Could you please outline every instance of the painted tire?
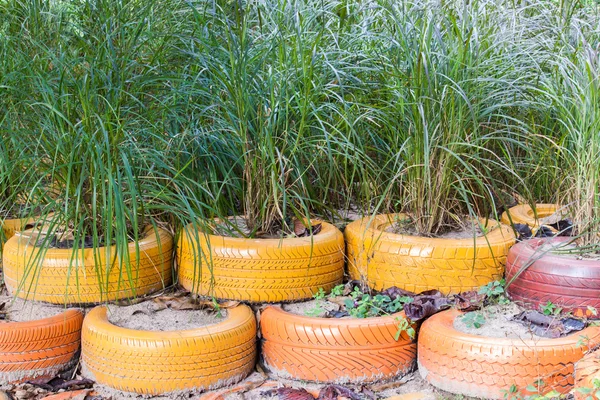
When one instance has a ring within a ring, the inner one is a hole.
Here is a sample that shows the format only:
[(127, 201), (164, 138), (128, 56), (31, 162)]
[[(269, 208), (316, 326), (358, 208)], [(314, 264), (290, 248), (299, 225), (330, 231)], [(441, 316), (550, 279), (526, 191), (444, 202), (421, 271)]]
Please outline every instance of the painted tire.
[[(419, 237), (385, 232), (385, 228), (390, 225), (396, 215), (403, 216), (401, 214), (376, 215), (369, 226), (370, 217), (355, 221), (346, 227), (345, 233), (350, 276), (354, 279), (364, 279), (374, 290), (381, 290), (394, 286), (414, 292), (436, 289), (445, 294), (459, 293), (463, 291), (474, 290), (492, 281), (502, 279), (507, 251), (515, 240), (512, 229), (502, 224), (491, 229), (486, 236), (478, 237), (475, 243), (473, 238), (465, 239), (447, 239)], [(488, 226), (494, 226), (497, 222), (489, 219)]]
[(106, 307), (96, 307), (84, 319), (82, 334), (82, 364), (97, 382), (119, 390), (143, 394), (157, 395), (182, 390), (198, 389), (196, 390), (213, 389), (238, 382), (243, 379), (254, 369), (256, 356), (256, 322), (254, 314), (248, 306), (242, 305), (228, 310), (228, 317), (219, 323), (195, 329), (169, 332), (157, 332), (128, 329), (115, 326), (108, 321)]
[(178, 274), (180, 284), (186, 289), (197, 294), (225, 299), (253, 302), (283, 302), (310, 299), (322, 287), (326, 292), (342, 282), (344, 271), (344, 241), (342, 233), (331, 224), (315, 220), (311, 222), (323, 224), (321, 232), (313, 237), (306, 237), (286, 239), (254, 239), (234, 238), (195, 232), (190, 224), (181, 235), (178, 244)]
[[(418, 345), (418, 361), (420, 375), (431, 384), (445, 391), (473, 397), (501, 399), (514, 384), (523, 394), (527, 394), (526, 387), (541, 379), (544, 383), (544, 392), (555, 390), (561, 393), (568, 393), (573, 387), (574, 364), (583, 357), (586, 351), (600, 343), (600, 327), (589, 327), (577, 333), (556, 339), (523, 340), (519, 339), (495, 338), (465, 334), (454, 329), (453, 322), (461, 313), (455, 310), (449, 310), (434, 315), (423, 323), (420, 331)], [(588, 338), (587, 345), (583, 346), (578, 343), (584, 337)]]
[(319, 382), (350, 382), (357, 383), (391, 379), (406, 374), (414, 368), (416, 359), (416, 343), (403, 332), (398, 341), (393, 338), (399, 328), (396, 318), (404, 318), (404, 312), (390, 316), (362, 319), (344, 319), (314, 318), (292, 314), (275, 307), (269, 307), (261, 314), (260, 323), (263, 341), (262, 352), (265, 366), (276, 376)]
[[(578, 316), (584, 316), (600, 318), (600, 316), (595, 316), (588, 310), (588, 306), (596, 308), (600, 314), (600, 260), (585, 259), (581, 260), (543, 252), (539, 249), (545, 243), (559, 243), (570, 238), (547, 238), (545, 239), (533, 239), (521, 242), (511, 248), (508, 256), (506, 270), (507, 292), (512, 300), (537, 308), (549, 301)], [(523, 273), (517, 273), (524, 268)]]
[(600, 388), (596, 387), (595, 382), (600, 381), (600, 351), (595, 351), (589, 353), (575, 364), (575, 388), (573, 392), (575, 398), (579, 400), (596, 399), (600, 398)]
[[(558, 209), (557, 205), (553, 204), (536, 204), (537, 219), (536, 214), (529, 204), (521, 204), (511, 208), (502, 214), (501, 221), (502, 223), (508, 225), (517, 224), (526, 224), (532, 228), (539, 228), (539, 219), (553, 215)], [(508, 217), (510, 212), (510, 218)]]
[(83, 314), (80, 310), (72, 309), (52, 317), (32, 321), (0, 323), (0, 384), (21, 382), (38, 377), (52, 377), (62, 370), (69, 368), (76, 361), (74, 357), (80, 346), (81, 330), (83, 319)]
[(19, 231), (29, 223), (33, 220), (25, 217), (24, 219), (4, 219), (1, 224), (4, 237), (3, 238), (5, 241), (9, 239), (14, 236), (15, 232)]
[[(129, 256), (133, 276), (129, 277), (126, 270), (120, 268), (117, 259), (107, 263), (106, 248), (95, 250), (91, 248), (80, 250), (74, 257), (72, 249), (50, 249), (44, 250), (34, 245), (38, 232), (31, 230), (18, 233), (4, 245), (3, 262), (5, 283), (10, 293), (19, 297), (59, 304), (74, 304), (97, 303), (141, 296), (162, 289), (171, 284), (173, 243), (171, 235), (166, 231), (159, 228), (156, 232), (149, 226), (144, 232), (144, 237), (139, 242), (139, 264), (137, 264), (138, 256), (134, 242), (129, 244)], [(30, 261), (33, 266), (28, 268)], [(111, 267), (107, 273), (109, 263)]]

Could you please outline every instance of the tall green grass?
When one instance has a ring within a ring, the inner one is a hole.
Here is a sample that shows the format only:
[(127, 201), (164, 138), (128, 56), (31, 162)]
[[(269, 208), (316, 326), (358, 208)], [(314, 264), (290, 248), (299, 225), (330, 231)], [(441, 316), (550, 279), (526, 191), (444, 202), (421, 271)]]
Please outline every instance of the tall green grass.
[(572, 206), (573, 218), (582, 222), (581, 231), (593, 232), (598, 210), (598, 5), (592, 2), (437, 1), (255, 0), (251, 1), (183, 0), (76, 0), (1, 0), (0, 7), (0, 211), (4, 217), (18, 209), (34, 210), (48, 219), (49, 236), (72, 237), (78, 250), (91, 240), (93, 247), (114, 243), (131, 277), (134, 271), (124, 256), (128, 242), (137, 240), (146, 224), (169, 226), (177, 235), (183, 225), (244, 214), (253, 236), (266, 231), (289, 231), (292, 218), (335, 217), (351, 208), (366, 214), (403, 211), (411, 215), (420, 234), (433, 236), (455, 227), (467, 216), (495, 217), (518, 196), (529, 202), (564, 202)]

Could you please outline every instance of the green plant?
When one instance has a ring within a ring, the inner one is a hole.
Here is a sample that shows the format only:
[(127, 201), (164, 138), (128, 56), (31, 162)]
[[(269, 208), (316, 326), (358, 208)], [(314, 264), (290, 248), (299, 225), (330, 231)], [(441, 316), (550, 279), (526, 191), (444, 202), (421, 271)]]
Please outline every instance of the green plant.
[(470, 312), (465, 314), (462, 318), (463, 323), (468, 327), (471, 328), (479, 329), (480, 328), (485, 324), (486, 320), (483, 314), (479, 312)]
[(549, 315), (555, 316), (559, 315), (562, 311), (562, 308), (556, 305), (549, 301), (548, 300), (547, 304), (540, 306), (540, 311), (545, 315), (551, 316)]
[(306, 315), (308, 316), (315, 317), (320, 316), (325, 310), (323, 306), (323, 301), (326, 297), (327, 295), (323, 288), (319, 288), (318, 292), (313, 295), (314, 301), (315, 299), (315, 303), (314, 307), (306, 311)]
[(412, 339), (414, 339), (416, 335), (416, 332), (412, 324), (405, 318), (401, 318), (397, 317), (396, 320), (398, 323), (398, 329), (394, 337), (396, 341), (399, 340), (400, 336), (402, 332), (406, 332), (408, 336)]
[(479, 289), (478, 294), (486, 295), (488, 302), (496, 302), (500, 304), (506, 304), (510, 302), (505, 295), (505, 280), (504, 278), (498, 281), (491, 282), (484, 286)]
[(344, 292), (345, 286), (344, 284), (341, 284), (334, 287), (331, 292), (330, 295), (334, 297), (341, 296), (342, 296)]

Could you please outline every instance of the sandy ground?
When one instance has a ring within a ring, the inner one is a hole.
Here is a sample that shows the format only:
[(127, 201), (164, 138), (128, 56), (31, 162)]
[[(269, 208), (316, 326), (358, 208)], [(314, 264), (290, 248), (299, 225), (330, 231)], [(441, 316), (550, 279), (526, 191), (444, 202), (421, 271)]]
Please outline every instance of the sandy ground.
[(167, 309), (157, 310), (154, 302), (149, 301), (129, 306), (121, 306), (109, 305), (107, 314), (110, 322), (118, 326), (131, 329), (153, 331), (172, 331), (193, 329), (218, 323), (226, 318), (227, 310), (221, 310), (219, 314), (213, 311), (201, 310), (179, 310)]
[(455, 319), (454, 328), (462, 332), (475, 335), (497, 338), (506, 338), (527, 340), (544, 339), (536, 335), (527, 327), (520, 323), (509, 320), (514, 316), (520, 313), (523, 309), (513, 302), (506, 305), (499, 305), (487, 307), (479, 311), (474, 311), (484, 317), (485, 321), (480, 328), (465, 325), (465, 317), (468, 313)]
[(13, 298), (6, 295), (0, 295), (0, 307), (5, 304), (0, 312), (6, 312), (6, 317), (4, 322), (22, 322), (41, 319), (51, 317), (62, 313), (72, 308), (40, 302), (28, 301), (17, 298)]

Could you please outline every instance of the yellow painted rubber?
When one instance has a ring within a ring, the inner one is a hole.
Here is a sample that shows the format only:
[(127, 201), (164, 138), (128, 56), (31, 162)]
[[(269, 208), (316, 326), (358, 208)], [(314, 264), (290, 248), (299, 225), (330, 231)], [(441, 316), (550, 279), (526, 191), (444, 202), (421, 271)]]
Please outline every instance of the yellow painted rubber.
[[(513, 224), (526, 224), (533, 228), (539, 228), (539, 219), (553, 215), (558, 209), (557, 205), (553, 204), (536, 204), (537, 219), (536, 214), (529, 204), (521, 204), (511, 208), (502, 214), (501, 221), (502, 223), (511, 226), (511, 218)], [(510, 218), (508, 217), (510, 212)]]
[(72, 249), (47, 249), (44, 254), (43, 249), (35, 246), (36, 238), (39, 233), (29, 230), (14, 235), (5, 245), (3, 256), (4, 280), (10, 293), (19, 297), (58, 304), (75, 304), (96, 303), (136, 297), (160, 290), (172, 283), (172, 267), (173, 239), (167, 231), (160, 229), (155, 231), (149, 226), (144, 232), (144, 237), (139, 242), (139, 257), (134, 243), (129, 243), (129, 254), (132, 276), (128, 274), (125, 266), (115, 259), (113, 247), (107, 261), (106, 249), (102, 247), (99, 251), (89, 248), (81, 250), (74, 256)]
[(502, 278), (507, 254), (515, 239), (512, 229), (493, 220), (488, 220), (489, 231), (486, 236), (464, 239), (426, 238), (385, 232), (396, 216), (407, 217), (401, 214), (376, 215), (372, 221), (367, 217), (349, 224), (344, 233), (346, 239), (349, 271), (352, 278), (365, 280), (372, 289), (380, 290), (395, 286), (415, 292), (436, 289), (445, 294), (453, 294), (470, 290), (477, 290), (480, 286)]
[(108, 322), (106, 306), (96, 307), (85, 318), (82, 330), (82, 364), (97, 382), (119, 390), (144, 394), (157, 395), (186, 389), (214, 389), (240, 381), (254, 369), (256, 357), (256, 340), (257, 324), (252, 310), (245, 304), (228, 310), (228, 317), (220, 323), (190, 330), (164, 332), (135, 330), (118, 327)]
[(180, 236), (178, 253), (179, 281), (182, 286), (194, 293), (213, 296), (219, 298), (255, 302), (271, 302), (294, 301), (311, 298), (321, 288), (328, 291), (343, 280), (344, 268), (344, 241), (342, 233), (334, 226), (324, 222), (312, 220), (312, 224), (322, 223), (322, 229), (319, 234), (309, 237), (282, 239), (248, 239), (219, 236), (196, 232), (190, 224)]
[(14, 236), (15, 232), (19, 231), (29, 223), (33, 221), (32, 219), (28, 218), (24, 218), (22, 219), (6, 219), (1, 221), (1, 223), (5, 241), (9, 239)]

